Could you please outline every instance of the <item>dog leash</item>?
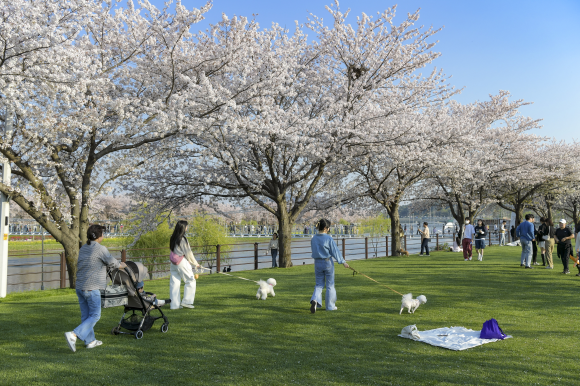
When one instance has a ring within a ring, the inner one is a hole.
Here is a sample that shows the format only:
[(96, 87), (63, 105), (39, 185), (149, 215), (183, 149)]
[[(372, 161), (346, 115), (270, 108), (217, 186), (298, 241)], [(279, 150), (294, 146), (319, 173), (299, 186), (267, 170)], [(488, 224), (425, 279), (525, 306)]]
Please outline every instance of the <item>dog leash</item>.
[(390, 290), (402, 296), (403, 296), (403, 294), (381, 283), (380, 283), (374, 279), (360, 272), (349, 266), (349, 270), (350, 269), (354, 272), (353, 275), (353, 277), (355, 273), (361, 275), (378, 284), (389, 289)]
[[(236, 276), (226, 273), (219, 271), (217, 271), (217, 273), (228, 276), (244, 280), (253, 282), (257, 284), (259, 284), (258, 282), (253, 280), (237, 276)], [(203, 269), (212, 271), (210, 269), (203, 267), (201, 267)]]

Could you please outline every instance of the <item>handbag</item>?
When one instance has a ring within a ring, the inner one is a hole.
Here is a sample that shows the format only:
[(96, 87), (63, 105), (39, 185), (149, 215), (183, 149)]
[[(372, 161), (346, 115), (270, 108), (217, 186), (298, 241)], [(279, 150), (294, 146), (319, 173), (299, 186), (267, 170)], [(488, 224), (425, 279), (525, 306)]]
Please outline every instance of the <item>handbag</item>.
[(105, 290), (100, 290), (101, 296), (101, 308), (107, 308), (120, 306), (124, 306), (128, 304), (128, 291), (126, 286), (122, 284), (115, 284), (115, 277), (112, 280), (113, 285), (107, 285)]
[(498, 324), (497, 320), (492, 318), (483, 323), (482, 329), (480, 335), (480, 339), (498, 339), (502, 340), (508, 337), (502, 330)]
[(550, 234), (549, 236), (550, 230), (550, 226), (548, 229), (548, 233), (547, 235), (543, 235), (542, 238), (542, 240), (546, 240), (544, 241), (550, 240)]
[(179, 265), (183, 259), (185, 257), (175, 254), (172, 250), (170, 253), (170, 259), (171, 263), (175, 265)]

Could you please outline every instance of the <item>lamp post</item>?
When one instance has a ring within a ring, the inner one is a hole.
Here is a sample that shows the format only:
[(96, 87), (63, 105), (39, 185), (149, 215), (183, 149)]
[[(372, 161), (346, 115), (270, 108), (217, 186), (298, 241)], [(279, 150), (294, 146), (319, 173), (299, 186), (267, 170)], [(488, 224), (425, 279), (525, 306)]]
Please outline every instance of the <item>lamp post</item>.
[(44, 244), (45, 234), (45, 230), (42, 226), (42, 240), (41, 244), (42, 244), (41, 264), (41, 290), (44, 290)]
[[(5, 298), (7, 294), (8, 278), (7, 280), (8, 262), (9, 221), (9, 201), (10, 197), (0, 192), (0, 298)], [(6, 109), (6, 116), (4, 134), (4, 138), (7, 139), (12, 136), (14, 113), (12, 106), (8, 105)], [(11, 173), (10, 164), (7, 160), (2, 163), (1, 178), (1, 182), (5, 185), (10, 186), (10, 181)]]

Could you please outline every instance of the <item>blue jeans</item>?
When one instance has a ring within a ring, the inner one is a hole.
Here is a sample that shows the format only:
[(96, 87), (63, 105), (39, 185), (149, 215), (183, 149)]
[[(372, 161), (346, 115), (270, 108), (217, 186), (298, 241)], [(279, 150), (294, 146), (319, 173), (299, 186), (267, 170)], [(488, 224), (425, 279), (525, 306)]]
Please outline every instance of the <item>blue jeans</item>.
[(334, 262), (331, 257), (328, 260), (324, 259), (314, 259), (316, 285), (311, 299), (317, 302), (318, 307), (322, 307), (322, 290), (326, 285), (326, 294), (325, 298), (326, 310), (331, 311), (336, 309), (335, 303), (336, 301), (336, 292), (334, 286)]
[(81, 313), (81, 324), (73, 331), (77, 337), (85, 342), (85, 344), (89, 344), (95, 340), (94, 327), (101, 315), (101, 297), (100, 290), (96, 290), (86, 291), (77, 289), (76, 292), (78, 297)]
[(533, 252), (532, 247), (532, 243), (533, 242), (522, 239), (520, 239), (521, 244), (522, 248), (521, 259), (521, 264), (526, 265), (524, 266), (530, 267), (531, 265), (532, 254)]
[(500, 240), (499, 245), (505, 245), (505, 233), (500, 233)]
[(272, 260), (272, 267), (277, 267), (277, 260), (278, 250), (276, 249), (271, 249), (270, 252), (271, 252)]

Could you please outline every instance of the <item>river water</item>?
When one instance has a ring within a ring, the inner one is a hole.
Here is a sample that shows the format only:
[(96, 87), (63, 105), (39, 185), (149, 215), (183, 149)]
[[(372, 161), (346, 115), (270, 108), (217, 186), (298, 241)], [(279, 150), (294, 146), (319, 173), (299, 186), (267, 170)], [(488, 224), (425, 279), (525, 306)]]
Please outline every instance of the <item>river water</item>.
[[(60, 288), (60, 251), (45, 251), (44, 258), (44, 267), (42, 267), (42, 258), (38, 253), (17, 257), (9, 257), (8, 282), (8, 292), (21, 292), (41, 289), (42, 281), (44, 281), (44, 289)], [(253, 243), (231, 245), (231, 250), (226, 254), (222, 252), (223, 257), (221, 267), (230, 266), (232, 271), (254, 270), (254, 247)], [(310, 241), (309, 236), (302, 239), (293, 239), (292, 248), (292, 261), (294, 265), (313, 264), (311, 256)], [(365, 259), (365, 238), (347, 238), (345, 240), (346, 260)], [(385, 237), (376, 238), (368, 237), (368, 258), (386, 256)], [(258, 269), (271, 267), (271, 258), (267, 250), (268, 239), (264, 237), (264, 242), (258, 242)], [(407, 249), (411, 255), (420, 252), (420, 238), (407, 236)], [(121, 250), (110, 249), (111, 254), (117, 259), (121, 259)], [(440, 244), (447, 242), (452, 245), (451, 237), (440, 238)], [(154, 274), (155, 278), (166, 276), (169, 273)], [(431, 239), (430, 248), (435, 249), (435, 241)], [(342, 250), (342, 241), (338, 239), (338, 249)], [(215, 261), (210, 264), (206, 261), (203, 266), (215, 265)], [(201, 255), (196, 255), (198, 261), (203, 259)]]

